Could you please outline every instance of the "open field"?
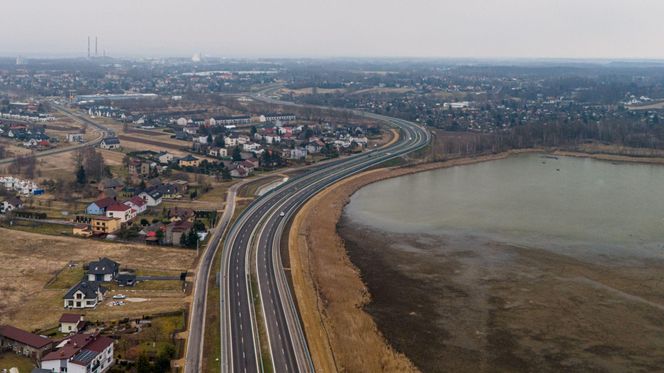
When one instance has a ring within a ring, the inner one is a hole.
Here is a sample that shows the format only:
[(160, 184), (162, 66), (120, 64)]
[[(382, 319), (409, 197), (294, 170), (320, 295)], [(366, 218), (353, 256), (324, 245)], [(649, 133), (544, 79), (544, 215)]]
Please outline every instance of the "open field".
[[(107, 256), (119, 262), (123, 268), (132, 268), (144, 273), (160, 273), (177, 274), (182, 271), (191, 270), (195, 259), (195, 251), (191, 250), (163, 248), (110, 243), (70, 238), (46, 236), (4, 229), (0, 229), (0, 235), (4, 238), (0, 244), (0, 260), (8, 270), (0, 272), (0, 287), (3, 297), (0, 301), (0, 324), (7, 323), (27, 329), (44, 328), (54, 325), (63, 311), (62, 298), (68, 285), (81, 274), (80, 265), (103, 256)], [(175, 311), (185, 307), (185, 295), (172, 283), (165, 282), (158, 285), (156, 281), (134, 289), (124, 288), (110, 291), (103, 305), (94, 310), (84, 310), (89, 320), (110, 320), (126, 317), (139, 316), (161, 312)], [(108, 307), (109, 297), (118, 292), (140, 300), (121, 307)], [(71, 261), (76, 261), (78, 268), (69, 269), (67, 265)], [(54, 282), (46, 285), (55, 278)]]
[(36, 366), (29, 358), (22, 356), (16, 354), (12, 352), (7, 352), (3, 353), (0, 353), (0, 371), (8, 370), (13, 367), (14, 367), (19, 369), (19, 373), (29, 373)]

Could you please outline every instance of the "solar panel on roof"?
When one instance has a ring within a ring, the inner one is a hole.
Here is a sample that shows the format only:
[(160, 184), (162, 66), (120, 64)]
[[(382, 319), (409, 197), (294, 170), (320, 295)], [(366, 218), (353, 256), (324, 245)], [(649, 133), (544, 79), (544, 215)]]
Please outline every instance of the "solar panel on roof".
[(89, 363), (96, 357), (98, 353), (97, 352), (86, 349), (84, 349), (74, 356), (73, 360), (87, 365)]

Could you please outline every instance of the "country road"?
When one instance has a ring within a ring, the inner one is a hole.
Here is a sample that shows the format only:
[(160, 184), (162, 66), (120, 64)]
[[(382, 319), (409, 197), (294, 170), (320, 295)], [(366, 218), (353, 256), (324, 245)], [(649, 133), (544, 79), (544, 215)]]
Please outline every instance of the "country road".
[[(114, 135), (112, 130), (93, 121), (81, 115), (72, 112), (62, 106), (52, 103), (53, 106), (65, 115), (87, 127), (90, 126), (96, 128), (99, 132), (99, 136), (92, 140), (82, 143), (65, 147), (51, 149), (39, 152), (34, 152), (32, 155), (36, 158), (46, 157), (51, 155), (69, 152), (79, 149), (99, 144), (105, 137)], [(7, 164), (16, 161), (17, 157), (6, 158), (0, 159), (0, 164)]]

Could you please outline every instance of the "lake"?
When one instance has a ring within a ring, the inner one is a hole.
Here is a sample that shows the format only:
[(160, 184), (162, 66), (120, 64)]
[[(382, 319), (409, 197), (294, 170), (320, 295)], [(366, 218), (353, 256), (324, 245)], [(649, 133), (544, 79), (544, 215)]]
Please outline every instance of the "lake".
[(664, 257), (664, 166), (630, 163), (615, 163), (587, 158), (563, 157), (553, 158), (539, 154), (524, 154), (499, 160), (436, 170), (395, 178), (368, 185), (354, 194), (343, 213), (350, 222), (393, 233), (421, 233), (480, 238), (522, 246), (537, 247), (581, 255), (600, 253), (627, 256), (642, 256)]

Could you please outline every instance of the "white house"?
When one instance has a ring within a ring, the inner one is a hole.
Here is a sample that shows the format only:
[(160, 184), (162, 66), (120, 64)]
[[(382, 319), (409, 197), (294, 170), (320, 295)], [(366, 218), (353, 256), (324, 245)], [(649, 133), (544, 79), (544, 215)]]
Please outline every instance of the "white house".
[(23, 207), (23, 204), (21, 200), (17, 197), (11, 197), (4, 201), (0, 204), (0, 213), (7, 213), (16, 209), (19, 209)]
[(93, 261), (88, 264), (88, 268), (86, 272), (87, 280), (90, 282), (111, 282), (118, 276), (120, 264), (106, 257), (102, 257), (97, 261)]
[(142, 198), (138, 196), (135, 196), (130, 199), (122, 203), (130, 207), (135, 211), (136, 211), (136, 214), (140, 214), (144, 213), (147, 209), (147, 204)]
[(225, 136), (224, 138), (224, 142), (226, 147), (233, 147), (238, 145), (238, 138), (234, 136)]
[(67, 134), (66, 137), (67, 142), (83, 142), (84, 138), (84, 134), (78, 133), (74, 133), (76, 134)]
[(159, 155), (158, 159), (161, 164), (169, 164), (174, 159), (174, 155), (166, 152)]
[(228, 155), (227, 149), (225, 148), (210, 147), (208, 150), (208, 155), (214, 157), (227, 157)]
[(256, 143), (252, 143), (250, 142), (242, 145), (242, 150), (247, 151), (253, 151), (257, 150), (261, 148), (260, 144)]
[(148, 207), (152, 207), (160, 205), (162, 202), (162, 195), (160, 192), (156, 191), (149, 191), (151, 192), (144, 191), (139, 194), (139, 197), (143, 199), (147, 204)]
[(59, 331), (64, 334), (77, 333), (82, 330), (85, 323), (83, 315), (79, 314), (75, 314), (63, 313), (59, 321), (60, 324)]
[(109, 371), (114, 362), (114, 343), (112, 338), (95, 334), (77, 334), (64, 340), (57, 345), (55, 350), (49, 353), (42, 358), (40, 364), (41, 369), (47, 370), (53, 372), (82, 373), (103, 373)]
[(64, 307), (70, 309), (74, 309), (95, 308), (99, 303), (103, 301), (107, 289), (103, 287), (97, 282), (91, 282), (84, 280), (82, 280), (71, 288), (64, 296)]
[(187, 125), (188, 123), (187, 119), (183, 117), (177, 119), (176, 124), (183, 127)]
[(131, 220), (136, 216), (137, 212), (133, 210), (130, 206), (121, 203), (117, 203), (110, 206), (106, 208), (106, 216), (110, 218), (118, 218), (121, 223), (125, 223)]
[(265, 139), (266, 143), (270, 144), (277, 143), (281, 142), (281, 137), (277, 135), (264, 135), (263, 138)]
[(110, 137), (103, 139), (100, 144), (100, 148), (108, 150), (120, 149), (120, 140), (116, 137)]

